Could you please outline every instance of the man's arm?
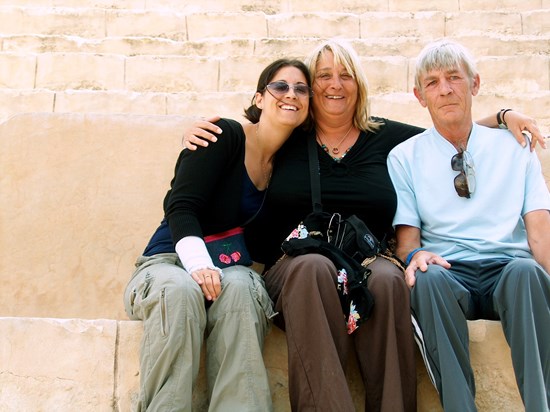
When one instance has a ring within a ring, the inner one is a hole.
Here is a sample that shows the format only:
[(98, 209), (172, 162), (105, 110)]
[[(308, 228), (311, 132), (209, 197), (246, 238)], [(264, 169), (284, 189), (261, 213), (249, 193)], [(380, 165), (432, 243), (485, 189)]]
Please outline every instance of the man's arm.
[(406, 263), (405, 278), (407, 285), (411, 288), (414, 286), (416, 279), (415, 271), (419, 269), (424, 273), (430, 264), (437, 264), (446, 268), (450, 268), (450, 264), (440, 256), (428, 251), (421, 249), (420, 233), (420, 229), (416, 227), (403, 225), (396, 226), (396, 240), (397, 238), (396, 254), (402, 261)]
[(546, 271), (550, 276), (550, 211), (546, 210), (536, 210), (528, 213), (524, 216), (524, 220), (527, 232), (528, 242), (535, 259)]

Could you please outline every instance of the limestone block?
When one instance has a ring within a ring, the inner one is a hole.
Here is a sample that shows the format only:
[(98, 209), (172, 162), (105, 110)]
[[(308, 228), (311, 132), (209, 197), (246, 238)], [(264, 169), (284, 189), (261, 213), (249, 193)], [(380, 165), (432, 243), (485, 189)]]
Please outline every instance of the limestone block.
[(268, 35), (265, 15), (262, 13), (249, 12), (243, 13), (229, 13), (209, 13), (191, 14), (187, 16), (188, 39), (194, 41), (206, 38), (233, 37), (240, 38), (262, 38)]
[(198, 57), (162, 56), (138, 56), (126, 58), (126, 89), (142, 92), (150, 91), (161, 92), (179, 92), (192, 91), (211, 92), (218, 91), (218, 76), (219, 64), (218, 60)]
[(105, 32), (105, 12), (99, 9), (78, 9), (62, 8), (40, 7), (21, 8), (11, 7), (5, 7), (0, 10), (0, 33), (11, 34), (58, 34), (71, 35), (92, 38), (99, 38), (104, 36)]
[(281, 2), (281, 6), (280, 13), (285, 13), (292, 12), (296, 13), (305, 12), (318, 12), (320, 11), (327, 12), (362, 13), (369, 11), (388, 11), (388, 4), (387, 0), (371, 0), (367, 1), (359, 0), (336, 0), (322, 3), (322, 8), (319, 3), (319, 2), (307, 0), (291, 0), (293, 1)]
[(490, 56), (545, 55), (548, 50), (548, 38), (543, 36), (503, 36), (496, 33), (487, 32), (482, 35), (475, 34), (475, 35), (466, 34), (458, 36), (452, 36), (458, 41), (469, 49), (473, 55), (477, 57)]
[(409, 37), (438, 38), (445, 36), (445, 14), (441, 12), (419, 12), (415, 13), (395, 12), (391, 13), (378, 12), (374, 13), (365, 13), (360, 16), (361, 33), (360, 38), (383, 37), (387, 37), (398, 38), (402, 36)]
[(446, 35), (450, 37), (469, 34), (485, 35), (489, 33), (497, 33), (503, 35), (518, 35), (522, 34), (522, 19), (520, 13), (510, 12), (499, 12), (495, 11), (487, 12), (461, 12), (459, 13), (448, 13), (446, 17)]
[(166, 100), (167, 109), (167, 114), (190, 116), (207, 117), (214, 115), (219, 115), (223, 117), (232, 118), (241, 121), (246, 121), (243, 116), (244, 109), (250, 106), (252, 97), (254, 96), (253, 89), (247, 93), (232, 92), (212, 93), (175, 93), (167, 95)]
[(280, 10), (281, 0), (222, 0), (224, 1), (214, 0), (186, 1), (184, 2), (177, 0), (155, 0), (155, 3), (147, 2), (147, 8), (167, 8), (180, 11), (187, 13), (226, 12), (253, 12), (257, 11), (272, 14), (276, 13)]
[(283, 57), (293, 57), (303, 59), (322, 41), (317, 38), (291, 38), (270, 38), (256, 39), (255, 42), (254, 54), (257, 56), (271, 56), (272, 59)]
[(275, 59), (271, 57), (261, 56), (244, 57), (222, 59), (220, 62), (220, 69), (219, 73), (220, 83), (220, 87), (219, 91), (224, 92), (244, 92), (250, 95), (255, 92), (258, 78), (262, 70)]
[(360, 37), (359, 18), (357, 15), (342, 13), (296, 13), (292, 14), (280, 14), (272, 16), (268, 16), (267, 20), (268, 26), (268, 32), (270, 37), (319, 37), (323, 38), (336, 37), (355, 38)]
[(0, 56), (0, 88), (23, 89), (32, 89), (34, 85), (34, 73), (36, 69), (36, 57), (30, 55), (10, 53), (2, 53)]
[(512, 108), (528, 115), (536, 119), (538, 127), (545, 136), (550, 136), (550, 112), (548, 109), (550, 106), (550, 91), (546, 91), (534, 93), (500, 94), (494, 94), (485, 91), (485, 78), (482, 74), (481, 81), (481, 89), (480, 94), (473, 99), (473, 111), (475, 114), (475, 118), (480, 118), (491, 114), (502, 108)]
[(56, 93), (55, 108), (56, 113), (122, 113), (144, 115), (162, 115), (167, 114), (166, 94), (161, 93), (142, 93), (117, 91), (67, 90), (69, 91), (61, 91)]
[(546, 39), (547, 45), (549, 40), (550, 32), (550, 9), (546, 8), (547, 9), (535, 10), (528, 12), (522, 14), (522, 23), (523, 34), (527, 35), (542, 36)]
[(115, 371), (117, 384), (114, 395), (118, 401), (119, 411), (134, 411), (138, 401), (139, 391), (139, 359), (141, 339), (143, 331), (143, 325), (141, 321), (119, 321), (119, 337), (116, 356), (117, 366)]
[(160, 56), (164, 55), (195, 56), (221, 56), (225, 57), (229, 56), (250, 55), (254, 54), (254, 39), (205, 39), (198, 41), (176, 41), (169, 39), (157, 37), (109, 37), (98, 40), (86, 39), (56, 35), (22, 35), (20, 36), (8, 36), (4, 38), (2, 47), (4, 51), (15, 53), (44, 53), (48, 52), (109, 54), (129, 56), (144, 55)]
[(412, 58), (417, 56), (426, 43), (427, 42), (417, 37), (403, 36), (397, 37), (370, 38), (368, 37), (354, 40), (350, 42), (354, 48), (361, 57), (401, 57)]
[(0, 389), (0, 411), (60, 411), (64, 410), (97, 411), (113, 411), (114, 369), (114, 357), (117, 335), (116, 321), (107, 320), (51, 319), (0, 318)]
[(411, 0), (389, 0), (389, 11), (407, 12), (426, 11), (459, 11), (459, 0), (427, 0), (423, 1)]
[[(142, 323), (134, 321), (34, 318), (0, 318), (0, 388), (0, 409), (7, 412), (30, 410), (39, 412), (53, 410), (61, 412), (78, 410), (83, 411), (133, 411), (139, 395), (139, 357)], [(523, 409), (515, 386), (508, 349), (499, 322), (477, 321), (469, 322), (471, 355), (478, 391), (476, 402), (480, 410), (486, 412), (511, 412)], [(274, 326), (266, 339), (264, 350), (264, 359), (269, 378), (275, 412), (289, 412), (287, 364), (288, 360), (285, 334)], [(442, 412), (436, 392), (428, 378), (420, 357), (417, 358), (418, 392), (418, 412)], [(348, 365), (348, 381), (358, 411), (363, 409), (364, 390), (355, 360), (351, 358)], [(193, 398), (195, 410), (201, 411), (206, 410), (207, 401), (203, 351), (199, 376)]]
[(426, 128), (431, 126), (432, 123), (428, 111), (422, 107), (412, 93), (398, 92), (380, 94), (370, 98), (370, 113), (373, 115), (407, 123)]
[(30, 114), (14, 116), (0, 126), (0, 196), (5, 207), (0, 208), (3, 288), (14, 293), (4, 293), (0, 303), (0, 313), (9, 316), (31, 316), (97, 318), (126, 318), (122, 304), (123, 290), (133, 270), (133, 264), (162, 218), (162, 200), (169, 186), (175, 161), (181, 149), (181, 133), (192, 119), (180, 116), (145, 116), (74, 114)]
[(28, 112), (53, 112), (54, 104), (55, 93), (51, 91), (23, 90), (8, 89), (0, 89), (0, 124), (9, 117), (19, 113)]
[(94, 90), (119, 89), (124, 89), (124, 59), (122, 56), (106, 55), (100, 55), (81, 53), (44, 53), (37, 56), (37, 66), (35, 87), (57, 90), (72, 89), (90, 89)]
[[(526, 0), (522, 1), (510, 0), (485, 0), (481, 1), (477, 0), (460, 0), (460, 9), (464, 11), (481, 10), (491, 11), (498, 10), (504, 10), (519, 11), (537, 9), (541, 8), (541, 0)], [(543, 4), (543, 9), (545, 8)]]
[[(139, 9), (145, 7), (145, 0), (17, 0), (17, 5), (20, 7), (53, 7), (57, 8), (61, 7), (70, 8), (114, 8)], [(12, 6), (15, 2), (12, 0), (0, 0), (0, 6)]]
[[(99, 50), (96, 46), (102, 43), (99, 41), (94, 41), (79, 39), (75, 37), (60, 35), (24, 34), (20, 35), (10, 35), (3, 38), (3, 44), (2, 49), (9, 52), (28, 53), (67, 52), (96, 52)], [(96, 47), (93, 49), (87, 47), (92, 44)]]
[(363, 58), (361, 61), (369, 82), (369, 92), (373, 94), (392, 92), (405, 92), (408, 88), (408, 59), (400, 56), (390, 56), (386, 57)]
[(532, 55), (528, 56), (509, 56), (480, 58), (477, 63), (477, 68), (483, 79), (482, 84), (485, 92), (502, 93), (535, 93), (539, 91), (548, 91), (550, 82), (550, 71), (548, 67), (550, 63), (550, 56), (543, 56)]
[(185, 15), (171, 10), (142, 10), (119, 10), (107, 11), (106, 16), (106, 37), (145, 37), (162, 38), (180, 41), (187, 40), (187, 35)]

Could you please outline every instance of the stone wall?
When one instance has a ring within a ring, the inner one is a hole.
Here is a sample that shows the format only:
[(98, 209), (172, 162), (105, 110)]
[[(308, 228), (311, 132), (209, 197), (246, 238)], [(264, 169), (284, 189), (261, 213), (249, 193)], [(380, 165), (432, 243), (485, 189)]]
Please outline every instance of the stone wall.
[[(473, 101), (476, 118), (508, 106), (534, 116), (547, 136), (550, 128), (550, 0), (437, 0), (338, 0), (327, 2), (300, 0), (55, 0), (0, 0), (0, 265), (3, 282), (0, 306), (0, 411), (129, 410), (135, 401), (138, 377), (137, 353), (141, 331), (139, 323), (126, 321), (121, 295), (134, 263), (162, 216), (161, 202), (173, 172), (183, 130), (197, 116), (219, 115), (241, 119), (242, 108), (251, 101), (257, 75), (267, 62), (283, 55), (302, 57), (324, 37), (346, 37), (358, 51), (370, 81), (371, 113), (422, 126), (429, 126), (429, 116), (412, 95), (412, 67), (416, 53), (429, 41), (442, 36), (453, 36), (475, 52), (482, 80), (480, 95)], [(498, 324), (483, 322), (470, 324), (472, 353), (478, 384), (478, 404), (482, 411), (517, 411), (520, 403), (509, 362), (509, 353)], [(275, 328), (265, 345), (276, 411), (288, 411), (286, 380), (286, 349), (282, 333)], [(434, 392), (419, 362), (419, 411), (440, 411)], [(540, 151), (546, 179), (550, 184), (550, 151)], [(355, 370), (349, 378), (356, 397), (360, 400), (360, 380)], [(197, 393), (197, 405), (205, 404), (203, 381)]]

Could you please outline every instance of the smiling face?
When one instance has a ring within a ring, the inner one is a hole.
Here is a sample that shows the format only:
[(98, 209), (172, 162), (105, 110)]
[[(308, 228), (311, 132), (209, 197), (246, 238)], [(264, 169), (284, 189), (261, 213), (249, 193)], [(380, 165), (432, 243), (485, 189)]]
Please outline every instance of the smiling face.
[(480, 79), (478, 74), (475, 74), (472, 79), (461, 65), (454, 68), (436, 68), (429, 70), (418, 78), (418, 83), (413, 92), (423, 107), (427, 107), (435, 126), (447, 128), (467, 124), (471, 124), (471, 120), (472, 97), (476, 95), (479, 91)]
[[(308, 114), (310, 97), (309, 94), (300, 93), (299, 91), (303, 90), (303, 86), (308, 87), (307, 79), (302, 71), (295, 67), (291, 66), (286, 66), (277, 71), (273, 77), (269, 80), (269, 84), (273, 84), (276, 82), (282, 82), (291, 86), (284, 92), (280, 84), (276, 84), (277, 87), (267, 87), (262, 93), (256, 92), (256, 106), (262, 110), (262, 117), (267, 116), (288, 126), (295, 127), (303, 123), (306, 119)], [(294, 86), (302, 86), (297, 93)]]
[(334, 56), (332, 52), (326, 51), (320, 55), (316, 65), (316, 69), (313, 81), (313, 112), (316, 120), (321, 121), (334, 117), (338, 117), (339, 121), (343, 123), (349, 121), (353, 118), (356, 108), (358, 97), (358, 88), (357, 83), (352, 74), (342, 64), (334, 62)]

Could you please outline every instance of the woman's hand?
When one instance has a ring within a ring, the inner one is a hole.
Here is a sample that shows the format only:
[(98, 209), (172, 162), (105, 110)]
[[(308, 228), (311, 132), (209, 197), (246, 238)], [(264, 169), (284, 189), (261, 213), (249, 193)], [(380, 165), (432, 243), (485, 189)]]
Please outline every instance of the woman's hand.
[(215, 116), (213, 117), (199, 120), (194, 122), (192, 126), (187, 130), (185, 130), (182, 139), (182, 145), (183, 147), (193, 151), (197, 149), (197, 146), (207, 147), (209, 143), (207, 142), (217, 142), (217, 137), (210, 132), (219, 134), (223, 131), (213, 123), (220, 120), (220, 116)]
[(536, 120), (521, 113), (516, 111), (510, 110), (504, 114), (504, 120), (509, 130), (523, 147), (527, 145), (526, 139), (522, 132), (526, 131), (531, 134), (531, 152), (535, 149), (537, 142), (541, 145), (540, 146), (546, 149), (546, 143), (544, 137), (536, 124)]
[(220, 274), (217, 270), (206, 268), (195, 271), (191, 275), (192, 277), (197, 283), (200, 287), (205, 297), (208, 301), (214, 301), (218, 298), (221, 293), (221, 281)]

